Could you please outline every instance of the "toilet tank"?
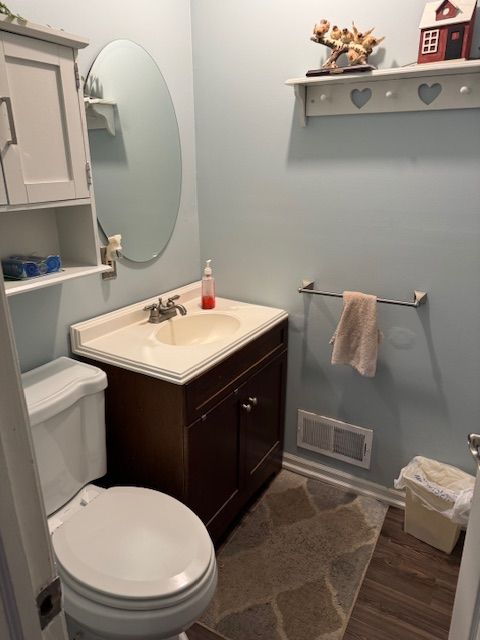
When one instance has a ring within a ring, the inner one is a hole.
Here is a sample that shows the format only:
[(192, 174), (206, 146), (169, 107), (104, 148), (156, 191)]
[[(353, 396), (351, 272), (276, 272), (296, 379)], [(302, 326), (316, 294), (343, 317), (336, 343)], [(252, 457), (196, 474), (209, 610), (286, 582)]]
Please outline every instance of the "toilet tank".
[(22, 379), (30, 421), (34, 448), (47, 515), (51, 514), (71, 499), (83, 486), (106, 473), (105, 419), (104, 412), (104, 390), (107, 385), (106, 374), (98, 368), (64, 357), (55, 360), (23, 374)]

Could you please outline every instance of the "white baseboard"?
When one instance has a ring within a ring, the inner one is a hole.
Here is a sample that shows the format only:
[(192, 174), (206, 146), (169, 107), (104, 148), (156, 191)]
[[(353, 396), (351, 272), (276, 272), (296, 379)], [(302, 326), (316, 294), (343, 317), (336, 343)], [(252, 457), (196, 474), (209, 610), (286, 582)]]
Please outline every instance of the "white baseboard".
[(404, 509), (405, 507), (405, 496), (404, 492), (383, 486), (373, 482), (356, 477), (353, 475), (336, 469), (320, 463), (308, 460), (288, 453), (284, 453), (283, 458), (283, 468), (310, 478), (321, 480), (328, 483), (341, 488), (346, 489), (358, 494), (374, 498), (380, 501), (393, 506)]

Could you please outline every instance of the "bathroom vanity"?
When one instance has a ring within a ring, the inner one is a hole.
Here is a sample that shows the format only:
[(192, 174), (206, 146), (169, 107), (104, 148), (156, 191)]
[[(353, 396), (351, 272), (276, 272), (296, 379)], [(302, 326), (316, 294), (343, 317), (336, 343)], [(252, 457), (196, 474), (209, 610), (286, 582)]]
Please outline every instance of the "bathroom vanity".
[[(72, 326), (72, 350), (103, 369), (107, 375), (106, 407), (108, 466), (107, 484), (133, 484), (161, 490), (183, 501), (203, 520), (215, 542), (219, 540), (249, 500), (268, 479), (280, 470), (282, 454), (287, 356), (287, 314), (281, 310), (218, 299), (215, 311), (201, 311), (198, 304), (198, 283), (164, 295), (180, 295), (180, 301), (187, 309), (187, 315), (155, 325), (148, 323), (148, 314), (143, 309), (151, 300)], [(157, 335), (168, 342), (154, 343)]]

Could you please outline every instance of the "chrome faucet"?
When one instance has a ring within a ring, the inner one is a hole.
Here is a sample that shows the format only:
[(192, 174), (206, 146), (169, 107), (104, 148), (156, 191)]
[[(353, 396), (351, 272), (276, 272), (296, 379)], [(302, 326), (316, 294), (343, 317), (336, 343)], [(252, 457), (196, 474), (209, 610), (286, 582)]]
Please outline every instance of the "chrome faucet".
[(175, 304), (175, 300), (179, 299), (180, 295), (175, 295), (175, 296), (168, 298), (166, 304), (162, 303), (162, 298), (159, 298), (159, 302), (149, 305), (144, 308), (145, 311), (150, 311), (148, 322), (158, 324), (173, 317), (177, 314), (177, 310), (184, 317), (187, 313), (186, 308), (180, 304)]

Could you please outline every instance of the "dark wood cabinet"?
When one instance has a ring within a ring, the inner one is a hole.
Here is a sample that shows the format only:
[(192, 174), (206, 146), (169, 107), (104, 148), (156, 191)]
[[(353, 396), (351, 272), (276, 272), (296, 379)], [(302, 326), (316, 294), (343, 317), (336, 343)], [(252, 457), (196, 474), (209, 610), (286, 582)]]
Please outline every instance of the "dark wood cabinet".
[(272, 472), (272, 464), (275, 468), (281, 463), (283, 430), (283, 411), (284, 381), (286, 365), (285, 356), (280, 356), (271, 362), (256, 374), (240, 389), (241, 431), (244, 440), (243, 473), (245, 486), (248, 493), (253, 493), (262, 485)]
[(186, 384), (178, 385), (101, 362), (93, 363), (107, 372), (106, 409), (108, 472), (106, 485), (130, 484), (149, 487), (168, 493), (187, 504), (205, 523), (214, 541), (218, 542), (245, 505), (267, 480), (280, 470), (282, 458), (287, 354), (287, 321), (283, 321)]
[(241, 500), (242, 483), (241, 460), (239, 453), (239, 445), (241, 438), (237, 393), (231, 393), (207, 414), (187, 428), (187, 475), (186, 502), (195, 513), (206, 523), (212, 522), (221, 511), (237, 510), (236, 504)]

